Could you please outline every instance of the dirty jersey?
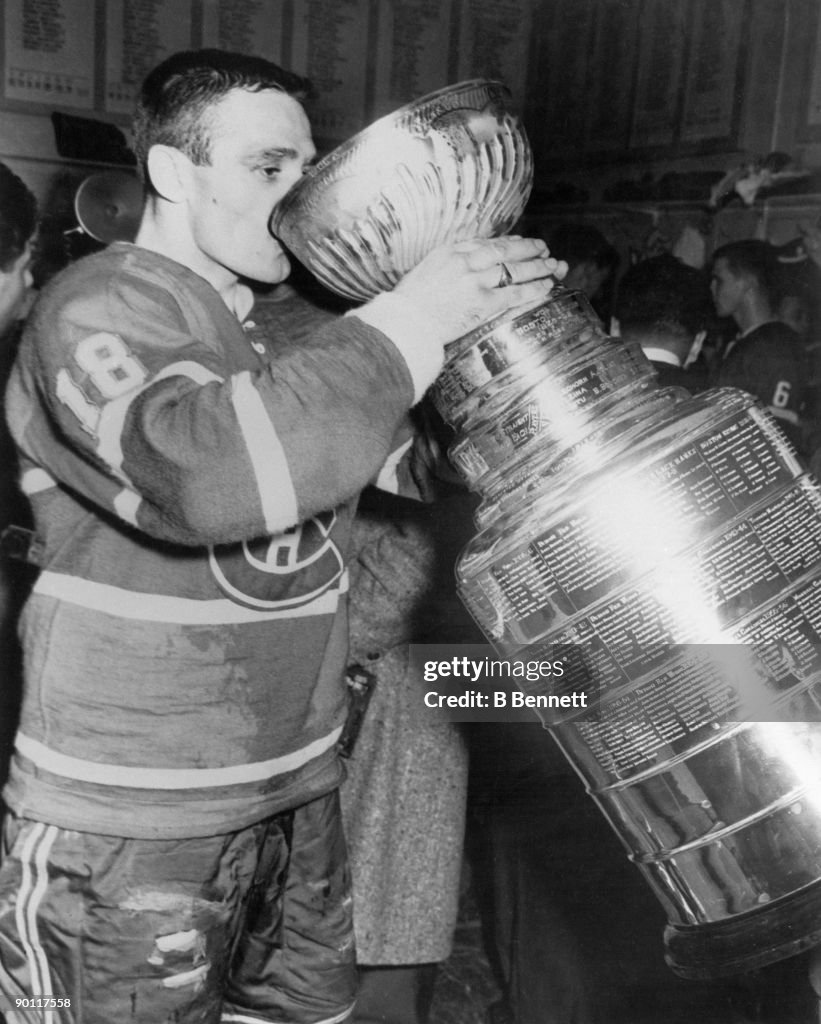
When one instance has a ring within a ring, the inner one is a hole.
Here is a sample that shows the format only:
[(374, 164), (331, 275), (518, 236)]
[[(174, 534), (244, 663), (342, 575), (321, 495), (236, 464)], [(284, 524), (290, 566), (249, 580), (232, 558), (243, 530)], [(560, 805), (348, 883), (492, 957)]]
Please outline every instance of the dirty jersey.
[(43, 566), (21, 621), (26, 679), (22, 712), (5, 800), (17, 814), (80, 830), (134, 837), (196, 836), (231, 831), (332, 789), (340, 778), (335, 746), (346, 714), (342, 678), (347, 644), (345, 559), (356, 494), (382, 467), (414, 391), (406, 363), (385, 335), (355, 317), (337, 318), (270, 362), (265, 341), (251, 319), (242, 325), (207, 281), (167, 258), (124, 243), (72, 265), (48, 286), (30, 319), (8, 389), (7, 416), (21, 455), (22, 485), (33, 506)]

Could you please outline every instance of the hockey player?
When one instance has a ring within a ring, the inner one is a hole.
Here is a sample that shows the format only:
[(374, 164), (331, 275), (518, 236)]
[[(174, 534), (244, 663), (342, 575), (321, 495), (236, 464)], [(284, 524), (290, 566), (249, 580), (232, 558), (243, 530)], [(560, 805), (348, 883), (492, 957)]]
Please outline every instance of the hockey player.
[(714, 252), (710, 266), (712, 296), (719, 317), (731, 317), (740, 333), (726, 347), (713, 374), (713, 385), (740, 388), (756, 396), (778, 420), (781, 427), (802, 455), (804, 451), (804, 427), (802, 415), (809, 374), (809, 363), (800, 336), (778, 317), (779, 269), (774, 248), (768, 243), (754, 238), (724, 244)]
[(29, 323), (9, 389), (8, 410), (44, 553), (41, 573), (24, 613), (25, 695), (9, 782), (0, 888), (0, 993), (13, 1008), (16, 999), (58, 998), (60, 1020), (77, 1024), (244, 1021), (308, 1024), (346, 1020), (354, 1000), (354, 958), (348, 877), (336, 795), (340, 774), (335, 747), (344, 719), (346, 548), (356, 494), (372, 479), (394, 480), (405, 415), (438, 373), (445, 343), (509, 306), (546, 296), (562, 270), (540, 242), (515, 237), (458, 244), (433, 251), (394, 290), (318, 330), (306, 344), (272, 358), (255, 323), (248, 280), (274, 284), (288, 276), (289, 262), (268, 227), (272, 210), (315, 156), (301, 97), (306, 82), (260, 59), (201, 50), (172, 56), (146, 78), (135, 123), (135, 147), (148, 193), (136, 244), (118, 243), (75, 264), (49, 285)]

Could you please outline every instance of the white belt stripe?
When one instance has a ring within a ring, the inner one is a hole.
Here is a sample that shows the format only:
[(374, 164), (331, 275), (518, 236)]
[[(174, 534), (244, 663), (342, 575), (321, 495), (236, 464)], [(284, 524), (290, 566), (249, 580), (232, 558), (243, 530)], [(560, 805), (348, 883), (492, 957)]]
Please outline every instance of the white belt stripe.
[(253, 466), (267, 530), (273, 535), (293, 526), (299, 519), (296, 496), (286, 456), (264, 403), (248, 371), (234, 376), (232, 397), (236, 416)]
[(297, 618), (333, 614), (338, 606), (339, 595), (348, 591), (348, 571), (343, 573), (338, 585), (303, 606), (266, 610), (245, 607), (228, 599), (200, 600), (133, 591), (64, 574), (44, 570), (40, 575), (34, 587), (34, 593), (68, 602), (86, 609), (126, 619), (184, 625), (204, 625), (237, 624), (289, 618)]
[(39, 741), (18, 732), (15, 741), (16, 750), (38, 767), (53, 774), (77, 781), (136, 789), (176, 790), (181, 789), (201, 789), (259, 782), (297, 769), (331, 748), (336, 742), (342, 730), (340, 726), (327, 735), (289, 754), (259, 762), (214, 768), (188, 769), (150, 768), (101, 763), (78, 758), (52, 750)]
[[(31, 978), (31, 993), (44, 996), (53, 996), (51, 975), (45, 951), (40, 942), (36, 916), (47, 886), (48, 876), (47, 866), (48, 856), (58, 832), (56, 827), (36, 822), (25, 842), (21, 856), (22, 878), (15, 913), (16, 926), (25, 950)], [(51, 1024), (55, 1019), (55, 1011), (43, 1010), (43, 1024)]]
[[(287, 1024), (287, 1022), (269, 1021), (257, 1016), (253, 1017), (237, 1013), (223, 1012), (221, 1016), (221, 1021), (225, 1024)], [(317, 1024), (339, 1024), (347, 1019), (353, 1011), (356, 1003), (352, 1003), (348, 1008), (336, 1015), (315, 1023)]]

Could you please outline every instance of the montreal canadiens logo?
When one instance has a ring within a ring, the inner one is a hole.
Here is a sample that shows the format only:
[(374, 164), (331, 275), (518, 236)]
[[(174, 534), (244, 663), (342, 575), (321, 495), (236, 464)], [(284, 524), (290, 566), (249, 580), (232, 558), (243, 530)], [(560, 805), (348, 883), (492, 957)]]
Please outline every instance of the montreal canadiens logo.
[(336, 513), (330, 512), (311, 519), (281, 534), (235, 545), (218, 546), (211, 550), (209, 560), (211, 569), (220, 587), (231, 600), (248, 607), (264, 610), (295, 608), (314, 601), (340, 580), (344, 570), (343, 558), (330, 536), (336, 521)]

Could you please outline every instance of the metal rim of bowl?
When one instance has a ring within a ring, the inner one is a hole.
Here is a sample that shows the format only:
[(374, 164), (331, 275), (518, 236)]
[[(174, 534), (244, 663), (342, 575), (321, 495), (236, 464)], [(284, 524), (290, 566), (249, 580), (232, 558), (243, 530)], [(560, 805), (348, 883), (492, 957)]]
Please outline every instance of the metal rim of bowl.
[[(424, 95), (379, 118), (333, 149), (312, 166), (305, 175), (280, 201), (273, 212), (271, 223), (275, 232), (304, 193), (327, 168), (340, 160), (350, 151), (381, 131), (383, 127), (418, 109), (444, 95), (454, 95), (481, 87), (493, 87), (511, 96), (510, 89), (501, 81), (496, 79), (474, 78), (449, 85)], [(516, 117), (515, 113), (511, 105), (510, 113)]]

